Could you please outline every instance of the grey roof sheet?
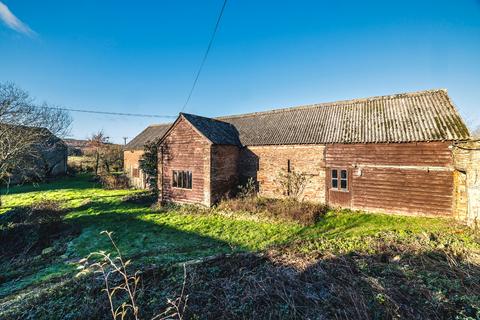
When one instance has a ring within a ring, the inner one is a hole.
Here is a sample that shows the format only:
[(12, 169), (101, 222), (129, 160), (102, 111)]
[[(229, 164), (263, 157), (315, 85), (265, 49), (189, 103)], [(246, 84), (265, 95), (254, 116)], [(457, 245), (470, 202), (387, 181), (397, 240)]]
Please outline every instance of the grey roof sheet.
[(217, 119), (233, 124), (239, 133), (242, 145), (316, 144), (347, 143), (415, 142), (421, 141), (464, 140), (471, 135), (445, 90), (439, 89), (418, 92), (327, 103), (226, 117), (221, 117)]
[(172, 124), (168, 123), (169, 124), (163, 124), (151, 125), (146, 128), (126, 145), (125, 150), (143, 150), (145, 144), (150, 141), (161, 138), (165, 134)]
[(214, 119), (185, 113), (181, 113), (188, 121), (208, 139), (214, 144), (227, 145), (241, 145), (238, 132), (235, 127), (231, 124), (226, 122)]
[[(326, 103), (232, 116), (220, 117), (214, 119), (185, 114), (189, 121), (202, 131), (212, 142), (222, 144), (235, 144), (232, 130), (226, 123), (233, 125), (241, 144), (246, 146), (261, 145), (352, 143), (392, 143), (453, 140), (465, 140), (470, 137), (470, 133), (448, 95), (446, 90), (439, 89), (416, 92)], [(167, 124), (164, 130), (151, 131), (150, 135), (162, 136), (171, 124)], [(127, 145), (138, 145), (136, 138)], [(137, 139), (146, 142), (144, 132), (150, 128), (141, 133), (142, 139)]]

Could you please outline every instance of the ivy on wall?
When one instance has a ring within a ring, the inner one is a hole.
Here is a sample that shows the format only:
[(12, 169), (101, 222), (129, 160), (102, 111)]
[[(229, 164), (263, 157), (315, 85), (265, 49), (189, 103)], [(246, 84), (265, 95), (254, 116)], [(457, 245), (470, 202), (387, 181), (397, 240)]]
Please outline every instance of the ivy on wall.
[(140, 168), (146, 176), (147, 185), (151, 191), (157, 193), (158, 191), (158, 140), (154, 140), (146, 143), (144, 147), (144, 153), (140, 161)]

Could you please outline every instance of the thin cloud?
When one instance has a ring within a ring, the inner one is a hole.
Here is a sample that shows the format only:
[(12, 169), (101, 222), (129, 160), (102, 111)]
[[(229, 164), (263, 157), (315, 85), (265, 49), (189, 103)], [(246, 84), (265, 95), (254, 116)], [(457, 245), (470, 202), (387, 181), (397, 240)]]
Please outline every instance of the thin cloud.
[(36, 33), (27, 25), (17, 18), (4, 3), (0, 1), (0, 19), (4, 22), (6, 26), (18, 32), (26, 35), (31, 37), (36, 36)]

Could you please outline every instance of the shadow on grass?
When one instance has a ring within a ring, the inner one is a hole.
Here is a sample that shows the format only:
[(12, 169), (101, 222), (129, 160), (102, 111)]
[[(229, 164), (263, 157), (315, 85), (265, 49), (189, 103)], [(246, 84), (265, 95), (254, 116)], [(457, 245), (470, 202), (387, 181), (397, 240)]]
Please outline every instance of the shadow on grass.
[[(456, 318), (475, 319), (480, 313), (480, 267), (440, 250), (418, 250), (414, 247), (390, 244), (389, 248), (372, 254), (329, 254), (314, 258), (280, 251), (270, 252), (264, 256), (246, 253), (220, 257), (187, 267), (186, 293), (188, 298), (186, 319), (423, 319), (452, 319)], [(106, 295), (100, 290), (104, 287), (101, 279), (71, 279), (57, 290), (50, 290), (48, 294), (32, 296), (18, 301), (8, 310), (2, 311), (2, 304), (0, 300), (0, 318), (22, 318), (26, 316), (43, 319), (55, 314), (74, 319), (106, 319), (110, 317)], [(141, 276), (141, 289), (137, 303), (140, 307), (141, 318), (150, 318), (165, 309), (167, 299), (177, 297), (182, 287), (182, 278), (179, 268), (160, 267), (145, 269)]]
[(93, 175), (85, 174), (81, 174), (75, 177), (60, 177), (57, 179), (49, 182), (33, 183), (27, 183), (20, 185), (15, 185), (10, 187), (7, 192), (5, 186), (1, 186), (0, 190), (2, 195), (6, 194), (11, 195), (30, 192), (47, 191), (52, 191), (66, 189), (73, 189), (78, 190), (94, 188), (99, 187), (98, 183), (91, 181)]
[[(192, 281), (188, 282), (187, 293), (189, 297), (189, 317), (198, 316), (203, 319), (391, 319), (448, 319), (461, 318), (476, 319), (480, 314), (480, 267), (440, 250), (419, 251), (414, 248), (401, 248), (393, 246), (389, 250), (380, 250), (373, 254), (351, 254), (327, 255), (308, 262), (306, 269), (303, 256), (275, 254), (265, 257), (250, 255), (216, 259), (199, 266), (190, 271)], [(164, 282), (151, 285), (165, 287)]]
[[(231, 245), (226, 242), (196, 233), (180, 230), (162, 223), (140, 219), (145, 213), (145, 208), (133, 208), (127, 213), (118, 213), (115, 209), (104, 211), (97, 215), (83, 215), (68, 219), (68, 223), (80, 226), (82, 230), (80, 236), (73, 240), (70, 245), (70, 255), (79, 257), (87, 255), (91, 252), (101, 250), (111, 251), (111, 245), (107, 238), (99, 233), (105, 230), (113, 232), (113, 236), (122, 253), (129, 258), (139, 259), (143, 262), (159, 263), (176, 262), (186, 259), (193, 259), (202, 256), (233, 251)], [(246, 250), (246, 248), (237, 246), (234, 250)]]
[[(0, 280), (0, 299), (5, 300), (26, 289), (33, 288), (43, 283), (53, 283), (67, 277), (72, 277), (75, 271), (75, 262), (93, 252), (103, 250), (109, 252), (114, 252), (111, 244), (105, 236), (99, 233), (105, 230), (112, 231), (114, 239), (124, 256), (128, 259), (132, 259), (133, 265), (140, 268), (150, 265), (166, 265), (223, 253), (232, 252), (233, 248), (229, 243), (193, 232), (183, 231), (161, 223), (139, 219), (145, 213), (151, 213), (150, 209), (137, 204), (128, 204), (121, 201), (104, 201), (100, 200), (87, 203), (74, 210), (74, 216), (64, 219), (66, 223), (81, 230), (77, 236), (65, 243), (60, 239), (56, 242), (48, 242), (49, 247), (53, 248), (52, 252), (45, 254), (40, 254), (44, 248), (39, 248), (35, 256), (27, 255), (30, 243), (26, 243), (24, 248), (17, 248), (18, 254), (7, 257), (0, 256), (0, 269), (2, 273)], [(237, 245), (235, 251), (242, 251), (247, 249)], [(8, 232), (16, 233), (15, 227)]]

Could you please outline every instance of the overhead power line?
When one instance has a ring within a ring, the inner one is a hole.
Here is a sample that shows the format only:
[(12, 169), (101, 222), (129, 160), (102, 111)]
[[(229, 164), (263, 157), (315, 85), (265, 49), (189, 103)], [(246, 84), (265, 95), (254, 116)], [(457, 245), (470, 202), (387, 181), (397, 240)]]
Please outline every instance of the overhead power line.
[(120, 116), (135, 117), (161, 118), (175, 118), (178, 116), (170, 115), (161, 115), (147, 114), (125, 113), (115, 112), (97, 111), (91, 110), (77, 109), (69, 108), (57, 107), (41, 106), (41, 108), (51, 109), (56, 110), (60, 110), (76, 112), (85, 113), (97, 114), (110, 115)]
[(195, 88), (202, 70), (207, 58), (211, 48), (221, 21), (222, 16), (228, 0), (224, 0), (224, 2), (216, 22), (212, 35), (208, 44), (207, 49), (204, 55), (199, 68), (194, 79), (194, 81), (187, 98), (186, 101), (181, 110), (183, 112), (190, 100)]

